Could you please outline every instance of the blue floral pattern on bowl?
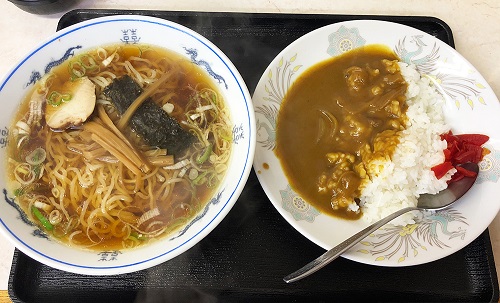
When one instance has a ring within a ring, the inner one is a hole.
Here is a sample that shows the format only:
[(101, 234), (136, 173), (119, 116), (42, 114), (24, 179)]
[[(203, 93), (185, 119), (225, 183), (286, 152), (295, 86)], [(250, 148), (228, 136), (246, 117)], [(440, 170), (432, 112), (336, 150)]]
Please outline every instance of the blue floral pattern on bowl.
[(359, 33), (358, 29), (354, 27), (352, 28), (348, 28), (342, 25), (338, 30), (328, 36), (329, 46), (326, 52), (331, 56), (336, 56), (359, 47), (365, 45), (366, 41)]
[(308, 203), (301, 197), (292, 190), (290, 186), (288, 186), (283, 190), (279, 190), (282, 198), (282, 205), (284, 209), (292, 214), (296, 221), (304, 220), (308, 222), (313, 222), (315, 218), (321, 213)]

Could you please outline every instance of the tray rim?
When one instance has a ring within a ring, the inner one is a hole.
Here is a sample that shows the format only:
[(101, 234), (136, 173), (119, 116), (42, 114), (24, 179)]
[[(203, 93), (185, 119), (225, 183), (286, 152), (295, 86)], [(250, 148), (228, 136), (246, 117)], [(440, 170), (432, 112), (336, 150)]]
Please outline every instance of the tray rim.
[[(339, 17), (347, 20), (364, 19), (371, 19), (391, 21), (396, 22), (405, 20), (409, 22), (417, 21), (422, 23), (431, 22), (437, 24), (443, 28), (447, 35), (449, 40), (445, 42), (454, 48), (455, 44), (452, 31), (450, 27), (446, 22), (439, 18), (431, 16), (414, 15), (410, 16), (386, 15), (356, 15), (344, 14), (286, 13), (259, 13), (237, 12), (213, 12), (191, 11), (173, 11), (151, 10), (91, 9), (74, 9), (61, 16), (57, 25), (57, 31), (67, 26), (63, 22), (71, 22), (67, 19), (84, 14), (100, 14), (92, 18), (100, 16), (125, 14), (130, 16), (135, 14), (153, 16), (164, 16), (168, 15), (177, 16), (195, 16), (226, 17), (231, 16), (236, 17), (240, 16), (266, 18), (275, 18), (277, 15), (283, 18), (290, 18), (299, 17), (304, 19), (315, 18), (326, 18)], [(499, 286), (489, 232), (489, 227), (481, 235), (484, 239), (485, 252), (492, 284), (493, 291), (491, 301), (497, 302), (499, 298)], [(13, 260), (9, 276), (8, 285), (8, 294), (13, 302), (24, 302), (19, 300), (13, 287), (17, 266), (17, 262), (21, 255), (30, 258), (15, 247)], [(331, 23), (335, 23), (344, 20), (339, 20)]]
[[(215, 12), (193, 11), (173, 11), (151, 10), (120, 10), (112, 9), (74, 9), (62, 15), (57, 24), (57, 31), (65, 27), (64, 22), (68, 22), (67, 19), (76, 16), (84, 14), (102, 14), (102, 16), (111, 15), (132, 15), (136, 14), (141, 15), (155, 16), (160, 15), (195, 16), (228, 17), (226, 16), (243, 17), (275, 18), (276, 16), (292, 18), (314, 19), (323, 18), (331, 18), (333, 17), (342, 18), (346, 20), (367, 19), (381, 20), (397, 22), (403, 22), (409, 19), (423, 23), (433, 23), (437, 24), (443, 28), (447, 35), (448, 40), (446, 43), (455, 49), (455, 43), (451, 27), (443, 20), (437, 17), (424, 15), (412, 15), (408, 16), (396, 15), (355, 14), (334, 14), (324, 13), (320, 14), (312, 13), (286, 13), (250, 12), (227, 12), (219, 11)], [(95, 16), (94, 18), (101, 16)]]

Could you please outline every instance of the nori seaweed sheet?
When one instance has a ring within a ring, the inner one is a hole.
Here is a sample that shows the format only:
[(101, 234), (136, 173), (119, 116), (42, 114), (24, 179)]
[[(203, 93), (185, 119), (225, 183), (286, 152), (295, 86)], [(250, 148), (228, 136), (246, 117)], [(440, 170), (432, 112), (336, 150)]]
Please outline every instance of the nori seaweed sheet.
[[(132, 116), (130, 122), (131, 128), (141, 136), (147, 144), (161, 148), (166, 148), (169, 154), (177, 155), (191, 145), (195, 138), (194, 135), (182, 128), (175, 118), (171, 117), (163, 110), (149, 97), (136, 111)], [(121, 115), (123, 114), (133, 102), (143, 92), (140, 87), (130, 76), (126, 75), (116, 79), (103, 90), (104, 95), (111, 99), (112, 102)]]

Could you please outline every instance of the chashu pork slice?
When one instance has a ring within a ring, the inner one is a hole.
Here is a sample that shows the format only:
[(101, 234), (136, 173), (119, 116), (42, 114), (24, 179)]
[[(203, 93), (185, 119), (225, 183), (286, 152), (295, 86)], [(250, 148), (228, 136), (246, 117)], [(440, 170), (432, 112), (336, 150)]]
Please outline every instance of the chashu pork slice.
[(93, 112), (95, 107), (96, 101), (95, 85), (86, 76), (75, 80), (66, 82), (63, 86), (60, 92), (52, 92), (47, 98), (47, 103), (45, 111), (45, 117), (47, 125), (53, 129), (58, 130), (63, 130), (70, 127), (82, 125)]

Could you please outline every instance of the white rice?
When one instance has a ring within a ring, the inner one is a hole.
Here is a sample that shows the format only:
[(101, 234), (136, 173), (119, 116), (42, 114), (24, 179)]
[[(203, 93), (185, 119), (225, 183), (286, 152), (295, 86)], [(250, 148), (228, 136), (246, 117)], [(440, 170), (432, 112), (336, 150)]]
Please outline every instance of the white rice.
[[(432, 167), (445, 161), (443, 151), (447, 146), (446, 141), (440, 139), (440, 135), (449, 131), (450, 127), (445, 122), (442, 109), (444, 101), (442, 97), (431, 84), (429, 79), (420, 75), (415, 68), (404, 63), (399, 63), (401, 72), (408, 84), (408, 88), (406, 94), (408, 106), (407, 113), (407, 128), (401, 133), (400, 142), (396, 148), (392, 160), (378, 160), (369, 164), (376, 169), (375, 175), (370, 175), (370, 179), (361, 193), (360, 202), (364, 220), (371, 222), (376, 221), (400, 209), (410, 206), (416, 206), (419, 195), (425, 193), (434, 194), (447, 187), (447, 182), (456, 170), (452, 169), (445, 176), (438, 180), (432, 171)], [(392, 221), (394, 225), (414, 224), (415, 212), (410, 212)]]

